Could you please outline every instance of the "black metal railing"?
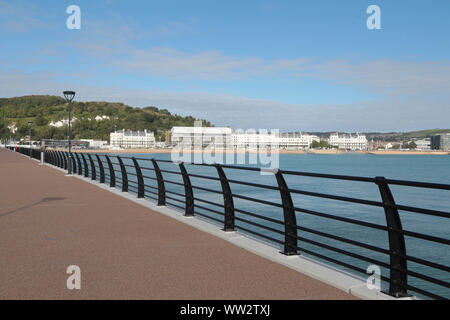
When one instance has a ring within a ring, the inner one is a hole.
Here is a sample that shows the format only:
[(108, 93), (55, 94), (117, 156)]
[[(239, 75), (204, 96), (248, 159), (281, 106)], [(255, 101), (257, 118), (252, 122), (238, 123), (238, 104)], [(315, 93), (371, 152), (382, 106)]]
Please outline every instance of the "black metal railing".
[(6, 146), (7, 149), (18, 152), (27, 156), (30, 156), (31, 154), (31, 158), (33, 158), (37, 160), (41, 160), (41, 153), (40, 149), (37, 149), (31, 148), (31, 151), (29, 146), (26, 147), (22, 146)]
[[(449, 239), (426, 233), (408, 230), (403, 227), (399, 211), (411, 212), (446, 219), (450, 219), (450, 212), (397, 204), (391, 190), (391, 186), (449, 191), (450, 185), (444, 184), (387, 179), (383, 177), (362, 177), (281, 170), (273, 170), (276, 184), (271, 185), (228, 178), (225, 170), (236, 172), (245, 171), (259, 172), (264, 169), (242, 166), (211, 164), (174, 163), (168, 160), (142, 158), (102, 154), (74, 153), (73, 172), (103, 183), (109, 183), (110, 187), (119, 187), (122, 191), (135, 193), (138, 198), (148, 198), (157, 202), (158, 206), (170, 206), (180, 210), (187, 216), (199, 215), (221, 225), (224, 231), (241, 231), (280, 246), (284, 254), (289, 255), (306, 254), (356, 272), (366, 274), (366, 269), (359, 264), (353, 264), (343, 259), (335, 258), (339, 255), (376, 265), (388, 270), (389, 276), (379, 276), (388, 286), (386, 293), (395, 297), (407, 297), (413, 292), (426, 297), (437, 299), (447, 299), (448, 294), (439, 294), (425, 286), (410, 284), (409, 278), (420, 279), (420, 284), (429, 283), (448, 291), (450, 287), (449, 278), (450, 267), (445, 263), (438, 263), (426, 258), (408, 254), (405, 237), (430, 242), (444, 247), (444, 252), (448, 253)], [(300, 189), (290, 188), (286, 181), (286, 177), (298, 177), (334, 180), (370, 184), (377, 188), (381, 201), (369, 200)], [(293, 199), (294, 195), (299, 195), (378, 208), (384, 212), (384, 224), (327, 213), (297, 205)], [(298, 215), (305, 215), (354, 226), (363, 237), (366, 229), (387, 233), (387, 240), (384, 247), (371, 244), (304, 225)], [(279, 194), (280, 203), (233, 192), (232, 184), (275, 192)], [(236, 201), (247, 201), (282, 212), (282, 219), (277, 219), (236, 206)], [(68, 153), (61, 151), (45, 151), (45, 162), (67, 170)], [(439, 276), (425, 272), (420, 272), (409, 266), (408, 262), (439, 271)], [(197, 181), (214, 181), (220, 186), (219, 190), (210, 188), (207, 184), (197, 185), (192, 183), (193, 178)], [(199, 194), (216, 194), (223, 200), (218, 202), (204, 197), (200, 199)], [(210, 170), (207, 175), (200, 168), (209, 168), (215, 171), (214, 175)], [(180, 176), (182, 181), (175, 181), (167, 177)], [(178, 170), (163, 167), (176, 164)], [(334, 241), (345, 246), (330, 245), (329, 241)], [(365, 249), (367, 253), (363, 254), (359, 251), (351, 248)], [(26, 154), (29, 150), (19, 148), (19, 152)], [(314, 240), (307, 235), (315, 235)], [(177, 188), (171, 189), (168, 184)], [(379, 257), (386, 257), (385, 261)]]

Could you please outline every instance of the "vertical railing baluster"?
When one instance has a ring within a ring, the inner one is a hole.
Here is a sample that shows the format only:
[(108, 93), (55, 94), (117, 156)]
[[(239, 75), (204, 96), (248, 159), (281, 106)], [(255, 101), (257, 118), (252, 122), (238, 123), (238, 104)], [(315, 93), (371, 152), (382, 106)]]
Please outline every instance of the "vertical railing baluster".
[(77, 167), (78, 175), (82, 175), (82, 167), (80, 158), (78, 153), (74, 153), (77, 161)]
[(105, 183), (105, 179), (104, 168), (102, 161), (100, 158), (100, 157), (97, 153), (96, 156), (98, 162), (100, 174), (100, 183)]
[(63, 154), (59, 151), (57, 151), (59, 163), (58, 167), (61, 168), (65, 167), (64, 166), (64, 163), (62, 155)]
[(144, 198), (145, 191), (144, 186), (144, 182), (142, 172), (138, 163), (138, 162), (135, 157), (132, 157), (133, 162), (135, 167), (138, 185), (138, 191), (137, 198)]
[(297, 225), (295, 211), (291, 195), (281, 171), (277, 169), (275, 174), (279, 189), (283, 207), (284, 221), (284, 231), (285, 235), (284, 244), (284, 250), (282, 253), (286, 255), (297, 255)]
[(63, 160), (63, 169), (67, 170), (68, 166), (67, 158), (66, 156), (66, 152), (62, 151), (61, 153)]
[(126, 168), (120, 156), (117, 156), (117, 158), (119, 162), (121, 170), (122, 178), (122, 192), (128, 192), (128, 178)]
[(64, 156), (64, 152), (62, 151), (60, 151), (61, 163), (61, 167), (62, 169), (66, 169), (66, 161)]
[(96, 180), (96, 168), (92, 157), (90, 153), (87, 154), (90, 162), (91, 170), (91, 180)]
[(110, 175), (110, 186), (111, 188), (115, 187), (116, 183), (115, 182), (115, 171), (112, 163), (108, 155), (105, 155), (105, 157), (107, 161), (109, 169)]
[(221, 183), (222, 191), (224, 202), (224, 231), (235, 231), (235, 214), (233, 197), (229, 183), (227, 178), (221, 165), (217, 163), (215, 166)]
[(185, 216), (190, 217), (190, 216), (194, 216), (194, 200), (193, 191), (190, 179), (183, 162), (179, 162), (179, 166), (182, 176), (184, 184), (185, 192)]
[(84, 153), (79, 154), (81, 155), (83, 161), (84, 173), (84, 177), (88, 178), (89, 176), (88, 166), (86, 158), (84, 154)]
[(59, 151), (55, 151), (55, 153), (57, 160), (57, 167), (62, 168), (63, 164), (62, 166), (62, 159)]
[(75, 156), (74, 158), (74, 153), (72, 152), (70, 153), (69, 154), (69, 159), (70, 159), (72, 163), (71, 174), (76, 174), (77, 170), (77, 166)]
[(395, 202), (394, 198), (390, 190), (389, 186), (384, 177), (376, 177), (375, 182), (378, 186), (382, 201), (385, 214), (388, 232), (390, 259), (390, 273), (389, 294), (395, 297), (404, 297), (409, 296), (407, 292), (407, 269), (406, 248), (401, 221)]
[(166, 204), (165, 186), (161, 171), (155, 159), (152, 159), (152, 162), (155, 170), (155, 174), (157, 179), (158, 187), (158, 206), (165, 206)]

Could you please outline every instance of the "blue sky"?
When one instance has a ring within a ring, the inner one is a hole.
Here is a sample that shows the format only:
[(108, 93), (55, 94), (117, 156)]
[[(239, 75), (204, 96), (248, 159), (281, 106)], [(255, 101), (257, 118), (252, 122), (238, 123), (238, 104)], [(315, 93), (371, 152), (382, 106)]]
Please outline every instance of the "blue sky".
[[(205, 118), (217, 125), (225, 125), (237, 128), (261, 128), (287, 130), (400, 131), (450, 126), (450, 2), (446, 0), (414, 1), (349, 0), (341, 1), (138, 1), (105, 0), (89, 1), (0, 1), (0, 96), (6, 97), (30, 94), (59, 94), (65, 88), (77, 90), (77, 100), (97, 100), (120, 101), (135, 106), (155, 105), (175, 113)], [(67, 30), (66, 25), (66, 8), (73, 3), (81, 8), (81, 30)], [(381, 30), (367, 30), (367, 7), (374, 4), (381, 8)]]

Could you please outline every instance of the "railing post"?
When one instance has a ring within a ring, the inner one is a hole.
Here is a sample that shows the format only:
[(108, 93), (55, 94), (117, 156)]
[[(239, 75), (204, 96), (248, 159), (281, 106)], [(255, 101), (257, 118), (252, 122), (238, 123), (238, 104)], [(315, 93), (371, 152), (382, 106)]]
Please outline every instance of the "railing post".
[(216, 169), (221, 183), (222, 191), (224, 202), (224, 231), (235, 231), (235, 216), (233, 196), (231, 190), (228, 180), (221, 165), (219, 164), (215, 164)]
[(121, 170), (122, 178), (122, 192), (128, 192), (128, 180), (126, 168), (120, 156), (117, 156), (117, 158), (119, 162)]
[(57, 156), (57, 166), (60, 168), (64, 167), (63, 166), (63, 161), (61, 155), (59, 151), (55, 151)]
[(107, 161), (109, 169), (110, 175), (110, 186), (111, 188), (115, 187), (115, 171), (111, 161), (108, 155), (105, 155), (105, 157)]
[(406, 248), (401, 221), (395, 202), (394, 198), (390, 190), (389, 186), (384, 177), (376, 177), (375, 179), (378, 186), (383, 204), (388, 231), (390, 258), (390, 272), (389, 295), (396, 297), (404, 297), (409, 296), (407, 292), (407, 271)]
[(63, 158), (63, 163), (64, 167), (63, 167), (66, 171), (68, 167), (67, 155), (66, 152), (62, 151), (61, 153)]
[(90, 153), (87, 154), (90, 162), (91, 168), (91, 180), (96, 180), (96, 170), (94, 162), (92, 157)]
[(66, 157), (66, 152), (62, 151), (61, 154), (62, 154), (63, 162), (63, 167), (66, 171), (68, 167), (67, 155)]
[(132, 157), (133, 162), (135, 167), (138, 185), (138, 193), (137, 198), (144, 198), (145, 189), (144, 188), (144, 181), (140, 167), (135, 157)]
[(284, 250), (282, 253), (286, 255), (297, 255), (297, 227), (295, 211), (292, 199), (286, 183), (281, 171), (277, 169), (275, 173), (276, 179), (278, 184), (283, 207), (285, 235), (284, 246)]
[(61, 167), (61, 160), (60, 156), (59, 151), (54, 151), (55, 155), (56, 163), (54, 164), (58, 167)]
[(77, 170), (77, 166), (75, 158), (73, 155), (72, 151), (70, 154), (69, 152), (69, 157), (72, 163), (72, 166), (70, 174), (71, 174), (75, 173), (76, 175)]
[(97, 153), (96, 156), (98, 162), (100, 174), (100, 183), (105, 183), (105, 180), (104, 167), (99, 155)]
[(164, 206), (166, 205), (165, 188), (163, 177), (159, 167), (155, 159), (152, 159), (152, 162), (155, 170), (155, 174), (157, 179), (158, 185), (158, 206)]
[(182, 176), (184, 184), (185, 192), (185, 216), (190, 217), (190, 216), (194, 216), (194, 202), (193, 191), (189, 176), (183, 163), (184, 162), (179, 162), (179, 166)]
[(81, 156), (83, 160), (84, 172), (84, 177), (87, 177), (85, 178), (89, 177), (89, 173), (88, 168), (87, 161), (83, 153), (81, 153)]
[(77, 167), (78, 175), (82, 175), (82, 167), (80, 158), (78, 154), (79, 153), (74, 153), (76, 157), (77, 161)]

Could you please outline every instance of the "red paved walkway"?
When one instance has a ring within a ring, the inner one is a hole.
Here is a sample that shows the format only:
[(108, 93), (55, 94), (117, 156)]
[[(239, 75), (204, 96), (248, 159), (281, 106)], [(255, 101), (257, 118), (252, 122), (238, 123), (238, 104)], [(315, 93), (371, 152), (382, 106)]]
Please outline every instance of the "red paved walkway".
[[(278, 264), (265, 259), (220, 239), (150, 210), (128, 200), (76, 178), (65, 176), (63, 172), (47, 166), (39, 166), (37, 162), (7, 150), (0, 149), (0, 299), (354, 299), (350, 295)], [(68, 290), (66, 286), (66, 268), (70, 265), (78, 265), (81, 269), (81, 290)]]

